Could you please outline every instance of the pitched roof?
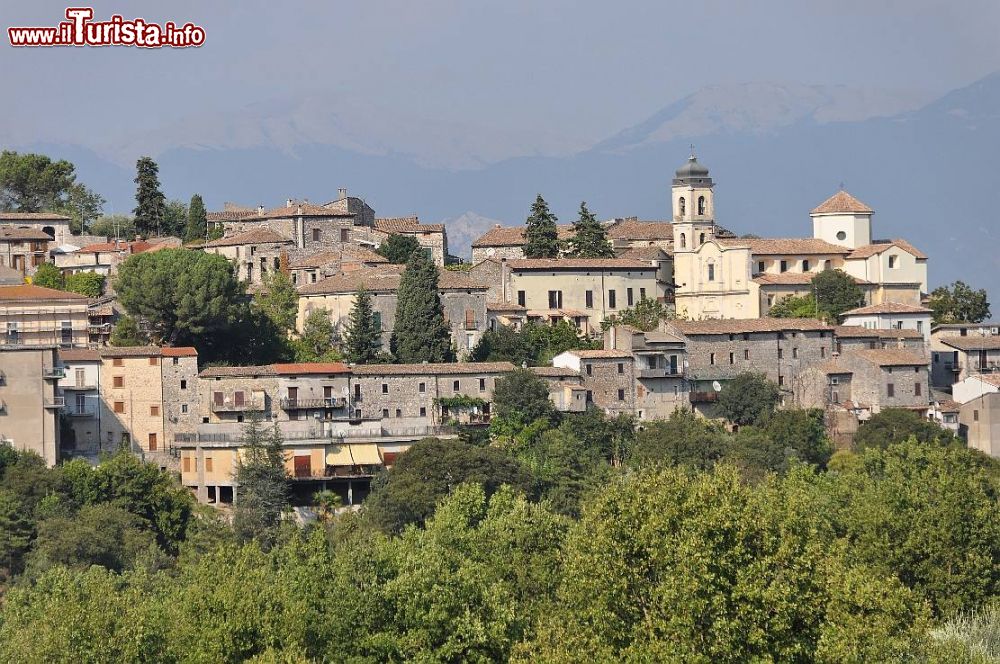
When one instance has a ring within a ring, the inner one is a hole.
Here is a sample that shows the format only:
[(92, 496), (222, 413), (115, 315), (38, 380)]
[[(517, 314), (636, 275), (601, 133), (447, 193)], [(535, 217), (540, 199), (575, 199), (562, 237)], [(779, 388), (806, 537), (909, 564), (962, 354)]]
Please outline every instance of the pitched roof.
[(861, 246), (855, 249), (848, 254), (847, 259), (861, 259), (882, 253), (894, 247), (904, 250), (919, 259), (926, 259), (927, 255), (922, 252), (904, 239), (894, 239), (887, 241), (880, 241), (870, 244)]
[(161, 347), (151, 346), (117, 347), (104, 347), (99, 350), (102, 357), (159, 357), (162, 353)]
[[(338, 273), (316, 282), (300, 286), (298, 290), (301, 295), (311, 295), (353, 293), (363, 285), (369, 292), (395, 292), (400, 286), (404, 266), (387, 265), (371, 268), (365, 268)], [(484, 275), (448, 270), (439, 270), (438, 284), (439, 290), (485, 290), (491, 288), (493, 284)]]
[(843, 338), (886, 338), (890, 339), (913, 338), (923, 338), (923, 334), (917, 330), (909, 329), (873, 329), (860, 326), (852, 326), (843, 325), (834, 327), (835, 336)]
[(818, 206), (812, 210), (812, 214), (864, 213), (869, 214), (875, 212), (871, 208), (844, 190), (840, 190)]
[(170, 244), (162, 241), (157, 242), (144, 240), (130, 241), (113, 241), (101, 243), (93, 243), (80, 248), (76, 253), (89, 253), (128, 252), (134, 254), (168, 248), (170, 248)]
[(414, 216), (408, 217), (376, 218), (374, 222), (375, 229), (390, 234), (408, 234), (438, 232), (442, 232), (445, 228), (444, 224), (421, 224), (418, 217)]
[(513, 270), (556, 270), (560, 269), (575, 270), (655, 270), (655, 267), (646, 262), (624, 258), (608, 258), (598, 259), (559, 258), (555, 259), (517, 259), (508, 261), (508, 266)]
[[(809, 285), (818, 272), (785, 272), (783, 273), (761, 273), (753, 278), (753, 282), (763, 285)], [(860, 285), (870, 285), (872, 283), (855, 277), (854, 282)]]
[(71, 217), (50, 212), (4, 212), (0, 214), (0, 222), (25, 220), (23, 221), (43, 221), (47, 220), (54, 221), (70, 221)]
[(221, 211), (207, 212), (206, 217), (206, 221), (237, 221), (258, 216), (258, 210), (253, 208), (234, 208)]
[(869, 305), (860, 307), (843, 312), (842, 316), (859, 315), (888, 314), (902, 314), (931, 313), (931, 309), (922, 306), (893, 302), (886, 302), (881, 304)]
[(630, 219), (613, 224), (607, 231), (608, 238), (630, 240), (673, 240), (673, 228), (672, 223), (665, 221), (640, 221)]
[(196, 348), (192, 347), (162, 347), (161, 350), (163, 356), (168, 357), (197, 357), (198, 354)]
[(616, 257), (624, 259), (645, 261), (666, 260), (670, 258), (670, 255), (660, 247), (656, 246), (648, 246), (646, 247), (632, 247), (616, 252)]
[(501, 362), (468, 362), (446, 363), (391, 364), (351, 365), (351, 372), (356, 375), (379, 376), (404, 375), (442, 375), (465, 374), (502, 373), (514, 371), (514, 365), (509, 362), (503, 361)]
[(102, 356), (97, 350), (80, 348), (59, 349), (58, 354), (60, 361), (67, 362), (100, 361)]
[(199, 377), (205, 378), (228, 377), (237, 377), (241, 378), (250, 377), (273, 376), (277, 375), (272, 365), (265, 365), (261, 366), (225, 366), (209, 367), (203, 370), (199, 373)]
[(573, 349), (565, 352), (573, 354), (583, 359), (608, 359), (631, 358), (631, 355), (627, 352), (618, 350), (594, 349)]
[(388, 263), (388, 259), (381, 255), (364, 247), (346, 245), (340, 250), (324, 250), (298, 259), (291, 264), (291, 269), (312, 268), (318, 268), (345, 261), (359, 261), (372, 264), (383, 264)]
[(89, 298), (81, 294), (27, 284), (0, 286), (0, 301), (7, 301), (11, 300), (18, 301), (49, 300), (70, 300), (87, 302)]
[(695, 321), (672, 321), (668, 323), (684, 335), (729, 334), (765, 332), (831, 330), (830, 326), (817, 319), (799, 318), (757, 318), (753, 319), (711, 319)]
[(267, 228), (255, 228), (232, 236), (220, 238), (206, 243), (201, 246), (205, 247), (218, 247), (275, 243), (291, 243), (291, 240)]
[(16, 285), (24, 283), (24, 277), (20, 271), (5, 265), (0, 265), (0, 285)]
[(987, 373), (983, 374), (974, 374), (967, 377), (967, 379), (972, 378), (976, 378), (988, 384), (996, 387), (1000, 387), (1000, 373)]
[(566, 367), (544, 366), (538, 366), (534, 367), (529, 367), (529, 370), (541, 377), (556, 378), (561, 378), (571, 376), (579, 376), (580, 372), (571, 368)]
[(6, 226), (0, 226), (0, 241), (22, 241), (26, 240), (51, 241), (52, 239), (48, 234), (38, 229)]
[(313, 363), (291, 363), (275, 364), (271, 365), (275, 373), (279, 375), (323, 374), (334, 374), (349, 373), (349, 368), (346, 364), (339, 362), (317, 362)]
[(526, 311), (526, 307), (512, 302), (488, 302), (485, 308), (489, 311)]
[(715, 240), (724, 246), (749, 246), (752, 255), (812, 255), (849, 254), (850, 249), (815, 238), (718, 238)]
[(899, 349), (875, 349), (871, 350), (853, 350), (845, 352), (845, 355), (852, 355), (879, 366), (926, 366), (928, 362), (927, 358), (922, 355), (911, 351)]
[(965, 351), (976, 350), (993, 350), (1000, 349), (1000, 335), (971, 335), (967, 336), (950, 336), (940, 337), (938, 341), (954, 348)]
[(257, 214), (255, 218), (264, 219), (283, 218), (303, 216), (322, 217), (353, 217), (354, 215), (333, 209), (308, 203), (307, 202), (297, 203), (293, 201), (292, 206), (280, 206), (266, 211), (261, 214)]
[[(474, 241), (471, 246), (476, 247), (521, 246), (525, 243), (525, 226), (502, 226), (498, 224)], [(557, 225), (557, 234), (559, 239), (567, 239), (573, 236), (572, 225)]]

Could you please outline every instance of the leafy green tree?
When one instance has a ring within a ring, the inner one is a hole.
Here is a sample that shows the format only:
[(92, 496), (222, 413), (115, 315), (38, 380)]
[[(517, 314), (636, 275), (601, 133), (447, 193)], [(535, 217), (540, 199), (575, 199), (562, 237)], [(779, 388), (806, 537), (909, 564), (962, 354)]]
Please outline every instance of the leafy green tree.
[(262, 428), (259, 414), (253, 412), (244, 427), (242, 441), (245, 453), (241, 458), (234, 478), (238, 486), (233, 525), (238, 537), (245, 541), (254, 540), (266, 549), (274, 545), (284, 514), (290, 510), (289, 485), (286, 469), (282, 435), (276, 424), (266, 433)]
[(198, 194), (193, 194), (188, 207), (188, 214), (186, 226), (184, 230), (183, 238), (185, 242), (189, 242), (204, 241), (207, 233), (207, 214), (202, 197)]
[(146, 337), (139, 327), (134, 318), (126, 315), (121, 317), (114, 326), (109, 340), (111, 346), (120, 347), (128, 347), (145, 345), (147, 341)]
[(99, 215), (104, 203), (104, 199), (76, 181), (75, 166), (66, 160), (52, 161), (48, 156), (30, 153), (21, 154), (5, 150), (0, 155), (0, 212), (52, 212), (61, 213), (71, 217), (70, 229), (73, 234), (81, 234), (88, 224)]
[(158, 175), (158, 166), (154, 160), (148, 156), (138, 159), (136, 166), (137, 174), (134, 181), (137, 186), (135, 216), (135, 226), (138, 233), (146, 237), (159, 235), (166, 215), (166, 202), (165, 197), (160, 189), (160, 183)]
[(559, 428), (545, 431), (515, 448), (512, 453), (528, 467), (537, 479), (542, 497), (554, 511), (570, 516), (578, 516), (583, 498), (605, 484), (611, 475), (611, 469), (604, 457), (604, 445), (586, 441), (575, 435), (568, 422), (564, 422)]
[(611, 315), (601, 323), (602, 329), (606, 330), (616, 325), (626, 325), (645, 332), (658, 330), (661, 321), (672, 319), (675, 315), (664, 304), (655, 299), (642, 298), (632, 307)]
[(399, 286), (395, 322), (390, 341), (391, 354), (401, 363), (435, 362), (448, 362), (454, 360), (450, 330), (444, 316), (438, 285), (438, 269), (423, 252), (414, 252), (409, 258)]
[(253, 304), (270, 319), (279, 330), (286, 334), (294, 330), (298, 309), (298, 293), (287, 274), (279, 270), (275, 270), (263, 275), (263, 290), (254, 297)]
[(717, 413), (734, 424), (743, 425), (762, 423), (773, 413), (780, 402), (781, 397), (779, 387), (760, 373), (745, 372), (726, 382), (719, 394), (716, 409)]
[(494, 420), (500, 428), (511, 427), (515, 430), (529, 425), (538, 420), (544, 420), (549, 423), (554, 424), (558, 422), (559, 414), (549, 397), (548, 383), (527, 369), (517, 367), (514, 371), (497, 379), (493, 391), (493, 408)]
[(769, 438), (786, 450), (792, 450), (797, 458), (808, 463), (824, 468), (833, 453), (832, 445), (826, 435), (823, 410), (815, 409), (792, 409), (778, 410), (768, 418), (763, 430)]
[(731, 436), (725, 456), (725, 461), (739, 468), (744, 478), (750, 481), (762, 481), (768, 473), (783, 474), (788, 470), (790, 462), (795, 458), (794, 450), (772, 440), (763, 430), (753, 426), (744, 426)]
[(531, 208), (531, 212), (526, 221), (525, 242), (523, 250), (526, 258), (557, 258), (559, 254), (560, 244), (558, 236), (557, 217), (550, 212), (548, 205), (539, 193)]
[(135, 239), (136, 235), (135, 218), (131, 216), (119, 214), (114, 214), (100, 217), (91, 224), (90, 229), (91, 234), (115, 239), (116, 238), (127, 241), (131, 241)]
[(45, 262), (39, 265), (32, 279), (33, 285), (49, 288), (62, 290), (64, 287), (64, 278), (61, 270), (52, 263)]
[(967, 664), (986, 664), (1000, 660), (1000, 599), (994, 599), (979, 610), (968, 610), (953, 617), (931, 631), (931, 635), (935, 643), (932, 649), (931, 661), (952, 662)]
[(581, 202), (578, 220), (573, 223), (574, 235), (569, 241), (571, 256), (579, 258), (609, 258), (614, 256), (614, 251), (608, 238), (606, 230), (588, 209), (585, 202)]
[(163, 219), (158, 234), (168, 236), (183, 238), (186, 233), (188, 221), (188, 207), (183, 201), (175, 200), (170, 200), (165, 202)]
[(668, 420), (653, 421), (637, 434), (635, 445), (629, 460), (632, 465), (640, 468), (681, 466), (701, 470), (711, 469), (726, 453), (729, 447), (726, 432), (716, 423), (697, 416), (690, 410), (682, 409), (673, 412)]
[(5, 579), (20, 571), (24, 555), (28, 551), (34, 532), (34, 522), (17, 495), (8, 490), (0, 490), (0, 579)]
[(459, 442), (427, 438), (416, 443), (400, 456), (382, 480), (373, 483), (373, 491), (364, 504), (365, 517), (386, 533), (399, 533), (408, 524), (421, 524), (433, 513), (435, 506), (442, 498), (462, 484), (468, 482), (482, 485), (490, 496), (503, 485), (509, 485), (529, 495), (534, 495), (535, 479), (527, 468), (504, 451), (493, 447), (478, 447)]
[(787, 295), (776, 302), (768, 311), (768, 316), (776, 318), (816, 318), (821, 315), (816, 306), (815, 298), (811, 295), (796, 296), (794, 295)]
[(825, 270), (817, 273), (811, 280), (812, 289), (815, 296), (818, 311), (835, 321), (846, 311), (861, 306), (864, 302), (864, 294), (853, 277), (838, 269), (839, 270)]
[(912, 438), (921, 443), (939, 445), (948, 445), (956, 442), (954, 435), (949, 431), (921, 417), (913, 411), (903, 409), (887, 408), (874, 415), (857, 430), (854, 439), (854, 448), (861, 451), (870, 448), (885, 448), (908, 440)]
[(976, 323), (982, 322), (990, 317), (990, 303), (985, 289), (975, 290), (963, 281), (956, 281), (949, 286), (942, 286), (935, 289), (931, 292), (928, 305), (932, 311), (933, 322), (936, 324), (969, 322)]
[(568, 321), (560, 321), (553, 325), (543, 325), (532, 322), (527, 323), (518, 331), (509, 326), (500, 326), (495, 330), (486, 330), (470, 354), (473, 361), (508, 361), (516, 365), (540, 366), (549, 364), (553, 357), (567, 350), (580, 349), (591, 349), (601, 347), (601, 342), (590, 340)]
[(105, 281), (105, 276), (94, 272), (78, 272), (65, 276), (65, 289), (85, 296), (94, 298), (98, 297), (102, 294)]
[(334, 346), (334, 328), (328, 311), (324, 309), (317, 309), (310, 312), (305, 321), (302, 332), (299, 337), (292, 343), (296, 362), (328, 362), (340, 360), (342, 356)]
[(371, 296), (365, 288), (361, 286), (356, 293), (344, 337), (344, 345), (345, 357), (348, 362), (359, 364), (377, 363), (380, 359), (382, 352), (382, 330), (373, 310)]
[(145, 321), (153, 341), (173, 345), (188, 343), (198, 346), (200, 338), (224, 332), (230, 327), (243, 303), (243, 287), (235, 277), (231, 263), (222, 256), (184, 249), (164, 249), (159, 251), (134, 254), (121, 264), (115, 286), (120, 302), (131, 315)]
[(391, 263), (396, 264), (407, 264), (410, 258), (414, 252), (421, 250), (420, 244), (415, 236), (400, 234), (391, 234), (386, 241), (377, 248), (377, 252), (384, 257)]

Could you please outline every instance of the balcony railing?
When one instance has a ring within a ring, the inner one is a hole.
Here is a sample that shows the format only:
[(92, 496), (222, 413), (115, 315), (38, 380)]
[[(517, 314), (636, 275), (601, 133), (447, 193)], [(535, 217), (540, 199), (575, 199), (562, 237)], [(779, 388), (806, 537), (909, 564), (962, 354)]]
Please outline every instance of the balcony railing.
[(62, 379), (66, 377), (65, 370), (61, 367), (51, 367), (43, 369), (43, 379)]
[(281, 408), (285, 410), (308, 409), (335, 408), (343, 408), (347, 406), (347, 399), (344, 397), (331, 397), (327, 398), (312, 398), (308, 399), (298, 398), (282, 398), (280, 401)]
[(97, 416), (96, 410), (91, 408), (67, 408), (65, 414), (74, 418), (91, 418)]
[(250, 400), (246, 400), (241, 403), (237, 403), (228, 401), (221, 403), (213, 401), (211, 404), (211, 412), (239, 412), (258, 411), (262, 410), (262, 403), (258, 400)]
[(110, 334), (111, 330), (111, 323), (104, 323), (106, 324), (92, 325), (88, 325), (87, 329), (89, 334)]
[[(453, 435), (457, 432), (453, 426), (423, 426), (421, 427), (379, 427), (341, 431), (332, 430), (324, 432), (316, 430), (304, 431), (282, 432), (282, 437), (286, 444), (291, 444), (314, 441), (318, 442), (348, 440), (366, 440), (382, 438), (412, 438), (442, 435)], [(243, 443), (242, 433), (227, 432), (225, 433), (177, 433), (174, 437), (174, 442), (188, 445), (195, 444), (214, 446), (222, 446)]]
[(641, 368), (639, 371), (639, 378), (658, 378), (677, 377), (681, 376), (681, 371), (679, 368), (664, 367), (660, 368)]
[(693, 403), (712, 403), (718, 401), (718, 393), (713, 391), (714, 392), (691, 391), (690, 394), (690, 401)]
[(61, 396), (56, 396), (45, 399), (43, 406), (48, 409), (64, 408), (65, 404), (65, 398)]

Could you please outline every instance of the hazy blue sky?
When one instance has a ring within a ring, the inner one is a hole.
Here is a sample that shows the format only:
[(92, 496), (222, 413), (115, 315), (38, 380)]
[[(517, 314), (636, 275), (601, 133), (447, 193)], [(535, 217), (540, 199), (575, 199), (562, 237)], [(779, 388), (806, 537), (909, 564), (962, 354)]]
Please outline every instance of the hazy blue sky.
[[(84, 135), (97, 138), (155, 126), (187, 114), (225, 109), (315, 90), (382, 108), (411, 109), (414, 114), (448, 120), (468, 118), (509, 131), (545, 131), (575, 141), (594, 141), (640, 120), (674, 100), (707, 84), (764, 81), (880, 86), (938, 93), (963, 85), (1000, 68), (1000, 50), (996, 46), (1000, 17), (997, 0), (934, 2), (924, 0), (742, 1), (653, 2), (414, 0), (347, 2), (215, 2), (183, 0), (152, 2), (94, 0), (97, 19), (117, 13), (156, 21), (193, 21), (207, 28), (207, 43), (201, 49), (149, 51), (131, 48), (22, 49), (0, 46), (0, 88), (5, 92), (0, 121), (0, 141), (49, 140)], [(66, 2), (1, 0), (0, 12), (4, 25), (50, 25), (60, 21)]]

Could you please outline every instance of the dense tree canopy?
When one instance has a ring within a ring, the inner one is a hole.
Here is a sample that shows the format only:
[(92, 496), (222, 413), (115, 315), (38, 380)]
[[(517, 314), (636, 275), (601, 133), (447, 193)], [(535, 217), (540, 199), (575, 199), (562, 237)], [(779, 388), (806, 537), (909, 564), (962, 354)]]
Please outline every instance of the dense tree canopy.
[(32, 284), (42, 287), (56, 289), (64, 289), (64, 283), (62, 271), (52, 263), (46, 262), (38, 266), (35, 273), (32, 277)]
[(759, 424), (764, 422), (774, 411), (780, 402), (780, 392), (778, 386), (759, 373), (745, 372), (726, 382), (718, 396), (716, 409), (719, 415), (738, 425)]
[(614, 256), (614, 251), (608, 238), (606, 230), (592, 213), (588, 209), (585, 202), (581, 202), (578, 219), (573, 223), (573, 236), (569, 241), (570, 255), (579, 258), (609, 258)]
[(986, 289), (975, 290), (963, 281), (957, 281), (949, 286), (942, 286), (935, 289), (931, 292), (928, 305), (932, 311), (933, 320), (934, 324), (967, 322), (974, 323), (982, 322), (990, 317), (990, 307)]
[(526, 220), (525, 239), (523, 250), (526, 258), (555, 258), (559, 256), (560, 244), (558, 236), (557, 218), (549, 209), (547, 202), (538, 194), (535, 201), (532, 205), (530, 213)]
[(818, 273), (812, 278), (811, 285), (816, 301), (816, 307), (821, 317), (826, 317), (835, 322), (844, 312), (862, 305), (864, 301), (864, 294), (854, 278), (839, 270), (825, 270)]
[(955, 436), (949, 431), (927, 420), (911, 410), (888, 408), (872, 416), (867, 422), (863, 423), (855, 435), (854, 443), (855, 449), (862, 450), (869, 448), (886, 448), (914, 437), (918, 442), (940, 445), (945, 445), (956, 442)]
[(76, 180), (75, 165), (65, 160), (53, 161), (45, 155), (27, 153), (23, 154), (5, 150), (0, 155), (0, 212), (57, 212), (71, 217), (71, 231), (76, 234), (83, 232), (88, 224), (99, 216), (105, 200)]
[(600, 324), (604, 330), (616, 325), (629, 326), (646, 332), (657, 330), (662, 321), (672, 319), (674, 315), (665, 304), (656, 299), (642, 298), (634, 306), (611, 315)]
[(401, 363), (433, 362), (445, 362), (454, 360), (450, 329), (445, 320), (438, 285), (438, 269), (424, 252), (418, 251), (411, 254), (402, 276), (398, 292), (395, 320), (390, 341), (391, 354)]
[(494, 330), (485, 331), (471, 353), (471, 360), (476, 361), (509, 361), (516, 365), (542, 366), (550, 364), (553, 357), (567, 350), (580, 349), (591, 349), (601, 347), (601, 342), (590, 340), (568, 321), (561, 320), (553, 325), (546, 325), (530, 322), (522, 326), (520, 330), (501, 325)]
[(146, 237), (159, 235), (166, 213), (166, 199), (160, 188), (158, 173), (158, 165), (151, 157), (142, 157), (137, 161), (136, 168), (137, 174), (134, 181), (137, 186), (136, 195), (136, 206), (133, 211), (135, 218), (135, 226), (138, 233)]
[(265, 274), (262, 280), (262, 290), (254, 296), (253, 305), (272, 321), (276, 328), (286, 335), (295, 329), (295, 324), (298, 311), (298, 292), (288, 276), (279, 269)]
[(768, 310), (767, 315), (776, 318), (817, 318), (822, 315), (817, 308), (815, 299), (811, 294), (802, 296), (788, 295), (780, 299)]
[(136, 235), (136, 230), (134, 217), (121, 214), (115, 214), (98, 217), (90, 226), (90, 232), (94, 235), (107, 237), (113, 239), (118, 239), (128, 241), (134, 240)]
[(300, 336), (292, 342), (295, 361), (300, 362), (330, 362), (342, 359), (342, 355), (336, 348), (334, 342), (335, 331), (328, 311), (324, 309), (315, 309), (307, 315)]
[(414, 252), (420, 250), (420, 244), (414, 235), (395, 234), (391, 234), (386, 241), (377, 248), (377, 252), (384, 257), (391, 263), (396, 264), (406, 264)]

